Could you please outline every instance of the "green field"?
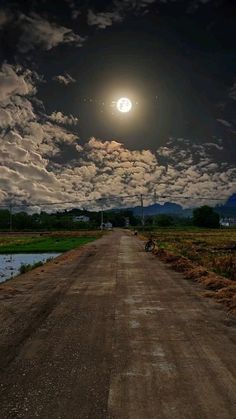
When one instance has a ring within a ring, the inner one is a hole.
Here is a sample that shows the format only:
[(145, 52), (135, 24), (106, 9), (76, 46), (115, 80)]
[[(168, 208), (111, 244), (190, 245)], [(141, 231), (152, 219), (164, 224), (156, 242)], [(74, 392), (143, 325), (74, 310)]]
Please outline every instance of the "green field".
[(0, 254), (7, 253), (30, 253), (63, 252), (79, 247), (96, 239), (96, 236), (79, 236), (81, 237), (67, 236), (54, 235), (48, 236), (23, 236), (14, 236), (0, 237)]
[(165, 249), (175, 254), (183, 256), (198, 264), (203, 266), (208, 269), (221, 275), (231, 279), (236, 280), (236, 229), (219, 229), (215, 230), (211, 229), (175, 229), (160, 229), (153, 233), (159, 248)]

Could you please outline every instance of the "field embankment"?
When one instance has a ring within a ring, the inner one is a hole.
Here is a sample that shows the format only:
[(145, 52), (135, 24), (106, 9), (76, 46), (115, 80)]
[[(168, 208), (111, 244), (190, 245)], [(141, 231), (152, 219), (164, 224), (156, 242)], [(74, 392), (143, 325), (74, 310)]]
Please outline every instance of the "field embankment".
[(209, 297), (213, 297), (223, 304), (232, 312), (236, 314), (236, 230), (189, 230), (162, 230), (154, 233), (157, 245), (157, 249), (153, 251), (163, 261), (170, 264), (172, 268), (184, 274), (185, 278), (194, 280), (203, 284), (208, 291), (204, 294)]

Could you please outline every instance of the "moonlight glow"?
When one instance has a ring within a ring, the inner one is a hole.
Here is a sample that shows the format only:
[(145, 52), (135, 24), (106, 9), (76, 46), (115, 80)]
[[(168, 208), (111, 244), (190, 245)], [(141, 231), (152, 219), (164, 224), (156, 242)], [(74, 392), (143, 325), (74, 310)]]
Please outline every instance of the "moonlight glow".
[(130, 111), (132, 108), (132, 103), (130, 99), (124, 97), (120, 98), (117, 102), (117, 108), (120, 112), (125, 113), (130, 112)]

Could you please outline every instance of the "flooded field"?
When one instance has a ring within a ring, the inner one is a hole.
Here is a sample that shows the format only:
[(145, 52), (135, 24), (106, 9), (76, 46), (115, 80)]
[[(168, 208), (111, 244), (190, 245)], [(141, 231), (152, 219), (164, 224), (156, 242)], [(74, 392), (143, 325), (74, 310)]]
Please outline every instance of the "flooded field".
[(54, 258), (60, 255), (60, 253), (54, 253), (33, 253), (23, 254), (25, 253), (19, 254), (0, 254), (0, 283), (6, 281), (6, 280), (15, 276), (20, 273), (20, 269), (22, 265), (33, 265), (38, 262), (46, 262), (49, 258)]

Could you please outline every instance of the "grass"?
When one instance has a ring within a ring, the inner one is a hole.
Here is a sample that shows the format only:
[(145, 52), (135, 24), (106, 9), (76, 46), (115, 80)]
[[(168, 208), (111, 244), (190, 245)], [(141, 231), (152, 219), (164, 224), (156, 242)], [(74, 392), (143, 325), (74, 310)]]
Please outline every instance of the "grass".
[(236, 231), (223, 229), (219, 230), (176, 230), (172, 229), (170, 230), (164, 229), (153, 232), (158, 246), (154, 252), (160, 259), (167, 263), (174, 269), (182, 273), (186, 279), (190, 279), (200, 283), (207, 289), (204, 295), (215, 299), (224, 305), (232, 314), (236, 315)]
[(30, 264), (22, 264), (19, 270), (20, 274), (22, 274), (32, 270), (38, 267), (43, 265), (44, 263), (41, 261), (38, 262), (32, 265)]
[(63, 235), (63, 236), (58, 235), (54, 236), (16, 236), (0, 237), (0, 254), (7, 253), (37, 253), (56, 252), (60, 253), (79, 247), (96, 239), (98, 237), (92, 236), (88, 236), (76, 237)]
[(21, 266), (19, 270), (20, 274), (22, 274), (32, 270), (38, 267), (42, 266), (46, 263), (47, 263), (53, 259), (54, 258), (49, 258), (45, 261), (39, 261), (33, 264), (21, 264)]
[(202, 266), (209, 270), (232, 280), (236, 280), (236, 230), (216, 229), (218, 230), (206, 229), (185, 229), (181, 230), (167, 229), (161, 229), (153, 233), (159, 249), (164, 249), (173, 253), (173, 254), (185, 257), (193, 262)]

